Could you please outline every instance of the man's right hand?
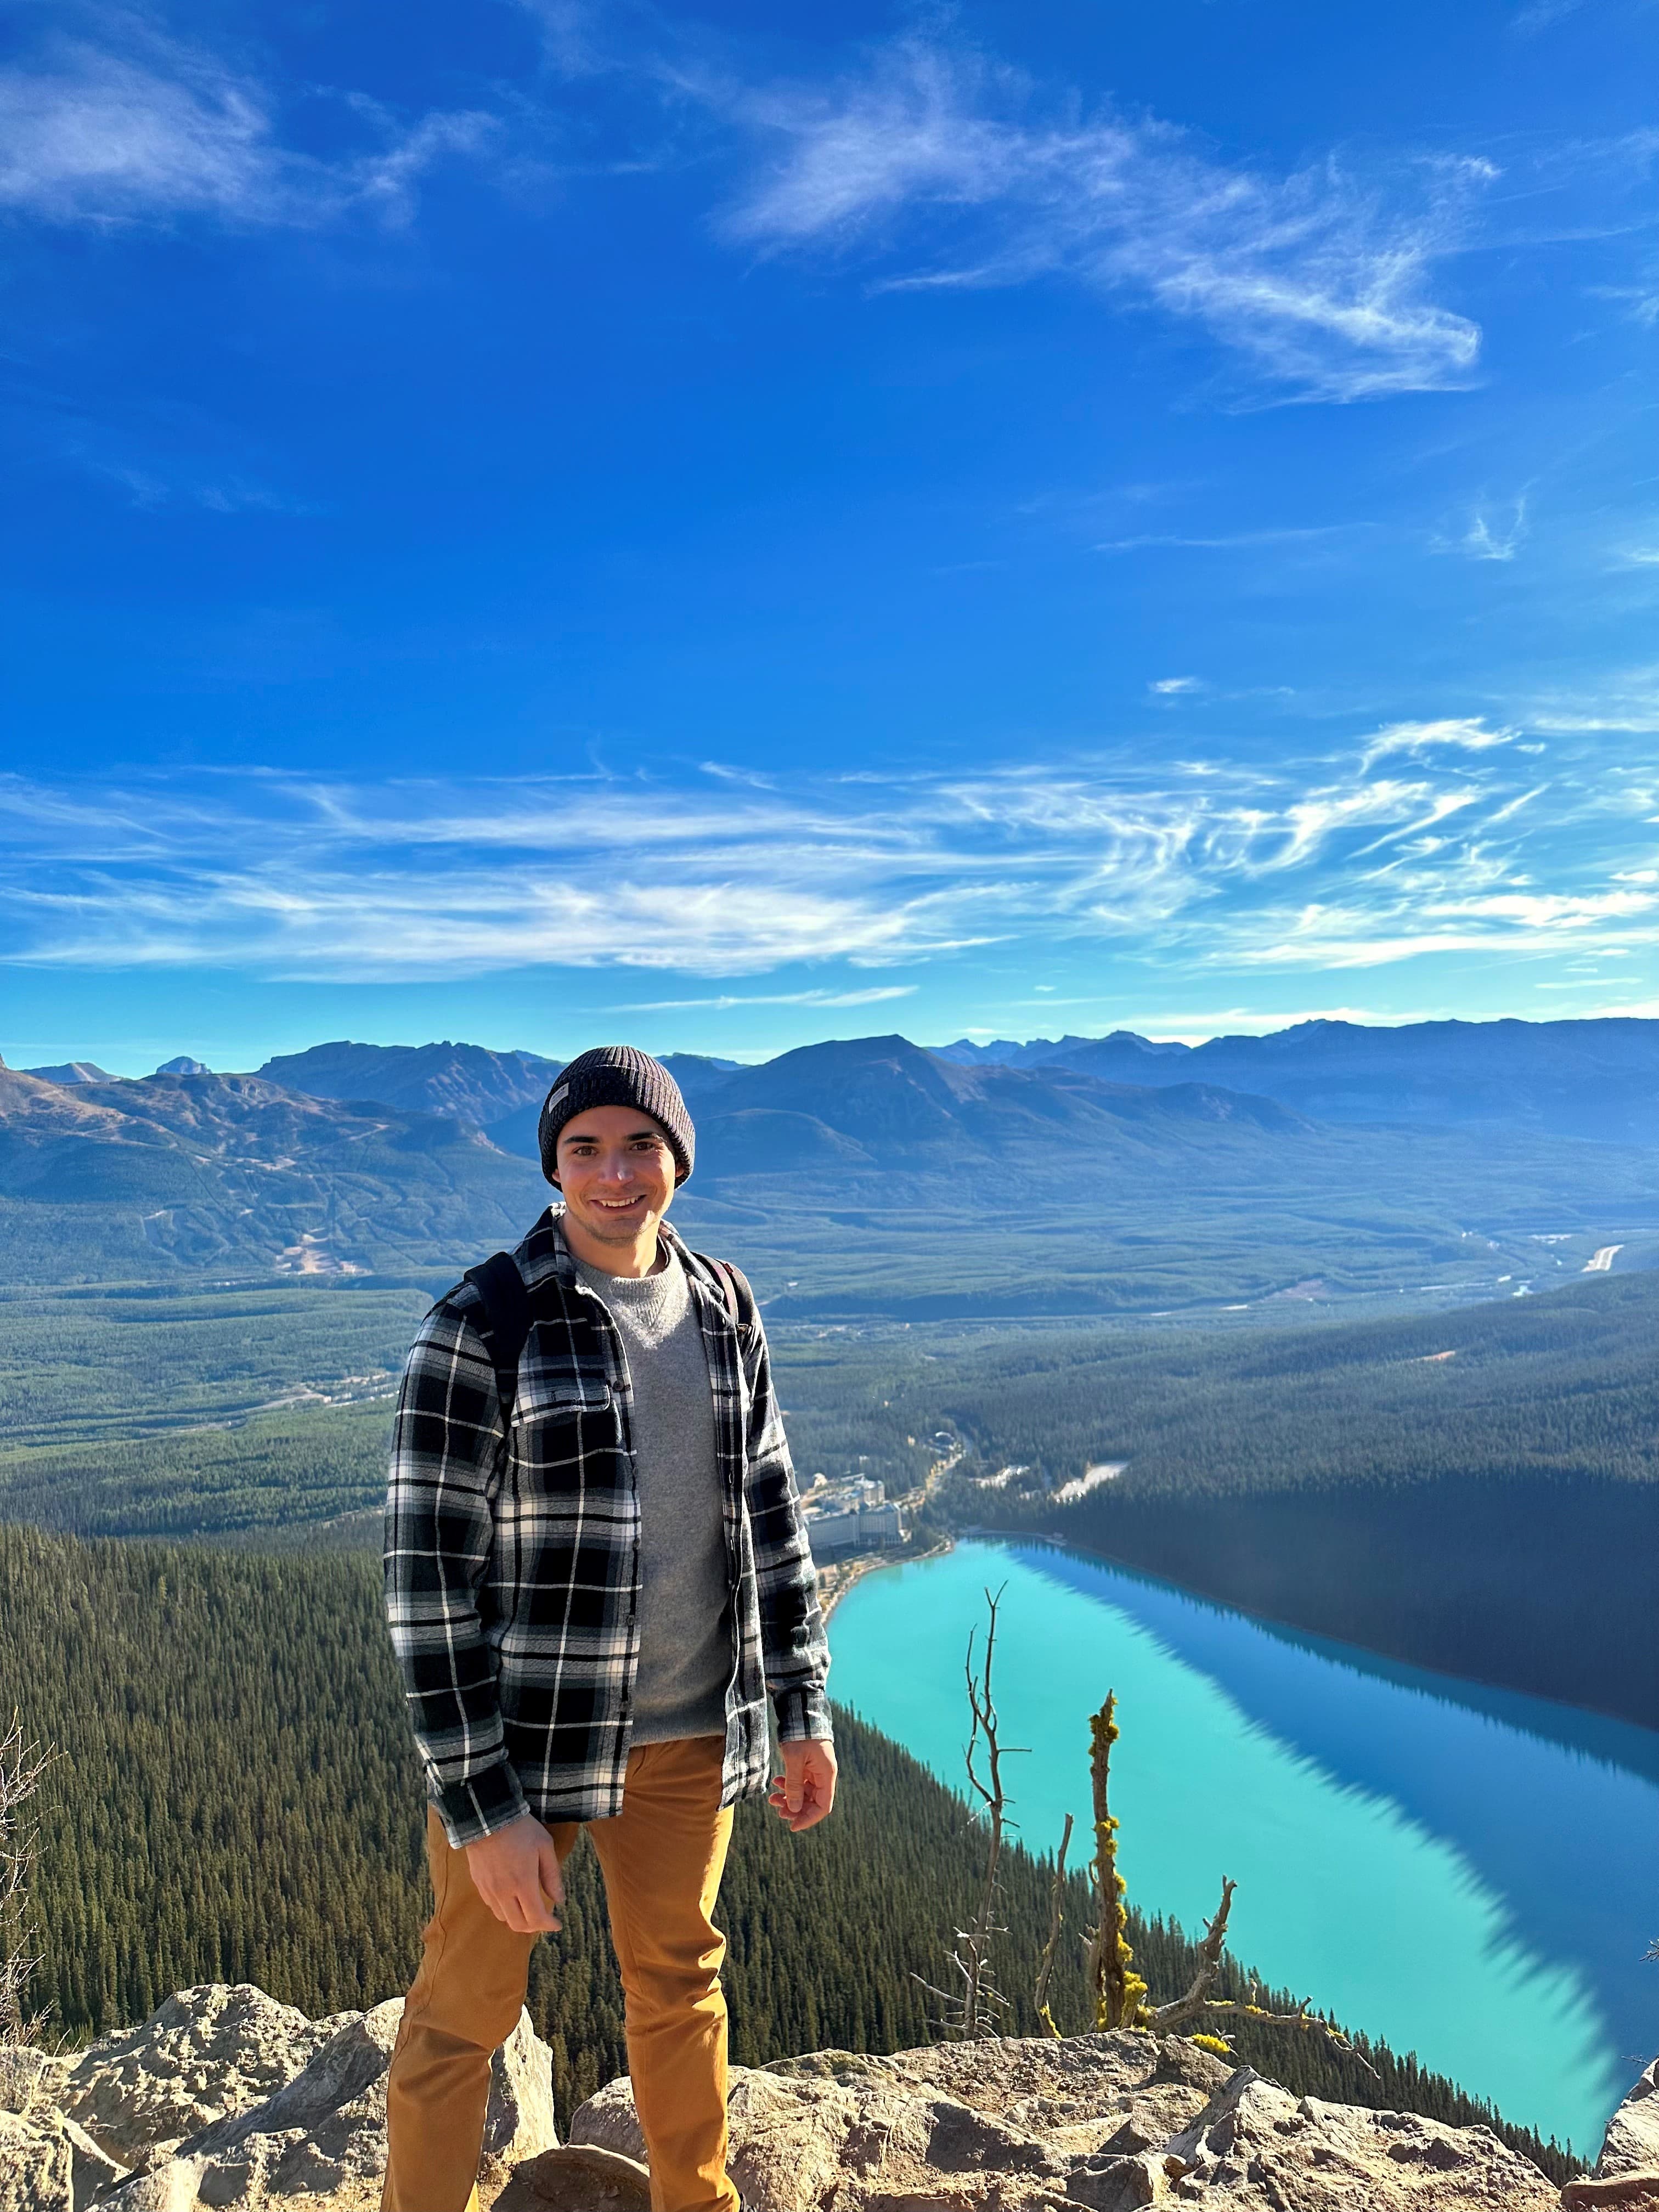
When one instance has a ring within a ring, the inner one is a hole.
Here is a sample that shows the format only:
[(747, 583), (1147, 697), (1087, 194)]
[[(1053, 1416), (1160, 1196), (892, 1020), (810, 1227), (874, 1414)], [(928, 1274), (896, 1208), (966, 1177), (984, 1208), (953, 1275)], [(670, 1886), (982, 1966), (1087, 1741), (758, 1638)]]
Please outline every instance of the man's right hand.
[(528, 1812), (512, 1824), (465, 1845), (469, 1872), (477, 1893), (494, 1915), (515, 1932), (529, 1935), (557, 1931), (561, 1924), (550, 1907), (563, 1905), (563, 1890), (557, 1856), (551, 1833)]

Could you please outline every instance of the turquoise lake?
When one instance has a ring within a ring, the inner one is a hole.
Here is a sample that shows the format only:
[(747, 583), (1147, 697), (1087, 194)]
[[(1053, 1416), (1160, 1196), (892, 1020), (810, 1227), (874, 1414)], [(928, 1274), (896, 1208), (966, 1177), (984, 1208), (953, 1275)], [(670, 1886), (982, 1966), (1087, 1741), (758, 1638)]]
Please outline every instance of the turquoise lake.
[(1115, 1688), (1122, 1735), (1113, 1759), (1113, 1796), (1131, 1903), (1200, 1933), (1226, 1874), (1237, 1878), (1231, 1948), (1263, 1975), (1493, 2102), (1505, 2115), (1593, 2155), (1609, 2112), (1659, 2045), (1659, 1966), (1643, 1956), (1659, 1930), (1659, 1734), (1563, 1706), (1416, 1670), (1194, 1599), (1170, 1586), (1048, 1546), (971, 1542), (935, 1559), (871, 1573), (846, 1595), (831, 1618), (832, 1692), (959, 1790), (968, 1725), (962, 1666), (969, 1632), (986, 1620), (985, 1589), (1006, 1586), (999, 1616), (996, 1687), (1004, 1742), (1030, 1747), (1006, 1766), (1020, 1840), (1033, 1852), (1053, 1853), (1069, 1809), (1088, 1835), (1087, 1715)]

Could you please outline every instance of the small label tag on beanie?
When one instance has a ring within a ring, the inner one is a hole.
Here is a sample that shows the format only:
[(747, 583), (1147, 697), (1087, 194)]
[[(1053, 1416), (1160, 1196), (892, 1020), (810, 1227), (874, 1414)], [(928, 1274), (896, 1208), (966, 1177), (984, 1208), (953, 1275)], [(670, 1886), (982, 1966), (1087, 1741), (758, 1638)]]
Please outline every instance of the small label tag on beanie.
[(560, 1103), (567, 1097), (569, 1087), (568, 1084), (560, 1084), (550, 1094), (546, 1103), (549, 1107), (554, 1107)]

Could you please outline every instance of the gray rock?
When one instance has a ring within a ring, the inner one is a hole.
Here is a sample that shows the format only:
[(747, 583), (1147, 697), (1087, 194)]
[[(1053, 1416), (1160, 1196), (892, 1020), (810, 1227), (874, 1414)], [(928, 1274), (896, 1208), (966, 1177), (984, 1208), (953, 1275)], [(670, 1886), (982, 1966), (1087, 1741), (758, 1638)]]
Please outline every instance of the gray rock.
[[(272, 2199), (330, 2196), (377, 2181), (385, 2168), (386, 2076), (402, 2014), (401, 1998), (361, 2014), (344, 2014), (305, 2067), (266, 2099), (195, 2134), (122, 2186), (106, 2201), (119, 2212), (194, 2212), (198, 2206), (262, 2206)], [(485, 2154), (508, 2163), (527, 2160), (555, 2144), (550, 2051), (534, 2033), (526, 2012), (507, 2045), (495, 2055), (484, 2139)]]
[(70, 2148), (49, 2126), (40, 2126), (9, 2111), (0, 2111), (0, 2212), (73, 2212), (72, 2161)]
[(1650, 2066), (1620, 2105), (1609, 2124), (1595, 2172), (1597, 2179), (1617, 2178), (1631, 2174), (1659, 2175), (1659, 2059)]
[[(834, 2051), (732, 2075), (731, 2173), (751, 2212), (1121, 2212), (1152, 2204), (1204, 2202), (1258, 2212), (1549, 2212), (1558, 2195), (1546, 2179), (1486, 2131), (1297, 2099), (1245, 2068), (1232, 2069), (1188, 2043), (1127, 2033), (1066, 2039), (995, 2039), (871, 2057)], [(644, 2151), (628, 2083), (611, 2083), (573, 2117), (570, 2137), (638, 2160)]]
[(1288, 2212), (1480, 2212), (1497, 2205), (1510, 2212), (1543, 2212), (1559, 2199), (1545, 2177), (1483, 2127), (1456, 2129), (1421, 2117), (1300, 2100), (1243, 2067), (1188, 2127), (1170, 2139), (1164, 2154), (1164, 2173), (1186, 2194), (1242, 2206), (1284, 2208)]
[(568, 2145), (553, 2148), (518, 2166), (493, 2207), (493, 2212), (650, 2212), (649, 2170), (635, 2160), (591, 2145)]
[(52, 2101), (63, 2069), (60, 2062), (37, 2045), (0, 2045), (0, 2111), (27, 2118), (33, 2106), (43, 2101)]
[[(1659, 2150), (1659, 2069), (1650, 2069), (1611, 2127), (1599, 2179), (1558, 2192), (1487, 2131), (1301, 2099), (1183, 2040), (1128, 2033), (948, 2044), (882, 2057), (832, 2051), (732, 2073), (729, 2104), (732, 2174), (750, 2212), (1137, 2212), (1140, 2206), (1212, 2203), (1213, 2212), (1546, 2212), (1559, 2202), (1659, 2205), (1638, 2179)], [(315, 2023), (248, 1988), (185, 1991), (143, 2025), (76, 2058), (20, 2071), (12, 2090), (23, 2112), (0, 2112), (0, 2212), (85, 2212), (94, 2189), (114, 2212), (199, 2212), (205, 2206), (372, 2212), (383, 2166), (386, 2070), (402, 2002)], [(650, 2198), (642, 2141), (628, 2081), (613, 2081), (574, 2115), (569, 2146), (556, 2144), (549, 2056), (524, 2017), (493, 2069), (482, 2196), (498, 2212), (644, 2212)], [(94, 2122), (108, 2153), (118, 2141), (148, 2159), (124, 2179), (89, 2136)], [(52, 2108), (58, 2094), (89, 2118), (87, 2134)]]
[(336, 2030), (338, 2020), (315, 2021), (246, 1984), (204, 1985), (172, 1996), (140, 2026), (99, 2040), (79, 2055), (56, 2094), (60, 2106), (105, 2151), (126, 2166), (259, 2103), (301, 2072)]
[(0, 2212), (85, 2212), (101, 2191), (125, 2171), (111, 2160), (76, 2126), (49, 2106), (34, 2108), (27, 2117), (0, 2110)]

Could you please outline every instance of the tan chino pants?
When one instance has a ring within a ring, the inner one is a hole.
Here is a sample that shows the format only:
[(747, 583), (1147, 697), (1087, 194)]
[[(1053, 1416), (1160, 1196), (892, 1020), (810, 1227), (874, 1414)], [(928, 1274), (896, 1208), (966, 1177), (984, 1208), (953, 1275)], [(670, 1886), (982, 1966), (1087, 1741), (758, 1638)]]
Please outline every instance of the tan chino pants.
[[(726, 2009), (718, 1978), (726, 1942), (711, 1917), (727, 1850), (732, 1812), (720, 1806), (724, 1739), (714, 1735), (641, 1747), (629, 1754), (621, 1814), (586, 1824), (602, 1868), (611, 1929), (623, 1987), (629, 2067), (651, 2167), (653, 2212), (740, 2212), (738, 2197), (726, 2177)], [(489, 2093), (490, 2057), (518, 2023), (535, 1936), (514, 1933), (487, 1908), (471, 1884), (465, 1852), (451, 1848), (435, 1810), (428, 1809), (428, 1843), (435, 1908), (424, 1933), (422, 1960), (408, 1997), (388, 2076), (388, 2159), (381, 2212), (464, 2212), (473, 2200)], [(562, 1865), (580, 1832), (575, 1822), (550, 1826)]]

